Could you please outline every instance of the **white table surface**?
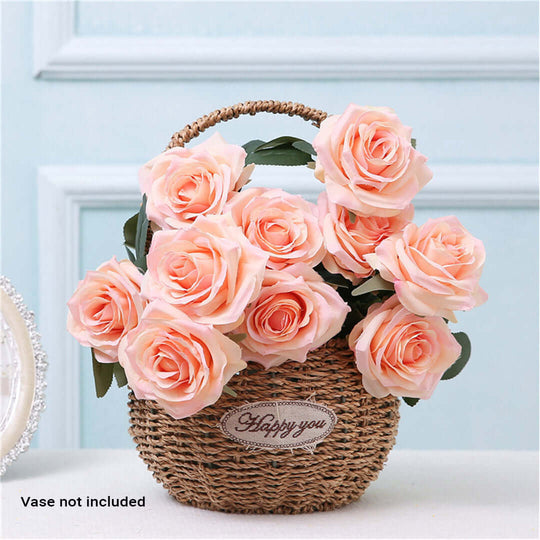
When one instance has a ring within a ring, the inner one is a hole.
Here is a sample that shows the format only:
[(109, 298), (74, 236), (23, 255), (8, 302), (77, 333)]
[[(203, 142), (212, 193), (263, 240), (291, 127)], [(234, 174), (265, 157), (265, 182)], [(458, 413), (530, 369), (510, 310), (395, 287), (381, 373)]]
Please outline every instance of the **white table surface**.
[[(2, 479), (2, 538), (126, 538), (367, 538), (413, 538), (538, 537), (538, 454), (534, 452), (393, 451), (379, 479), (370, 486), (360, 501), (336, 511), (296, 516), (266, 515), (234, 515), (201, 510), (179, 504), (156, 482), (134, 450), (86, 450), (64, 451), (30, 450), (13, 464)], [(24, 508), (20, 497), (51, 498), (87, 497), (146, 497), (146, 508)]]

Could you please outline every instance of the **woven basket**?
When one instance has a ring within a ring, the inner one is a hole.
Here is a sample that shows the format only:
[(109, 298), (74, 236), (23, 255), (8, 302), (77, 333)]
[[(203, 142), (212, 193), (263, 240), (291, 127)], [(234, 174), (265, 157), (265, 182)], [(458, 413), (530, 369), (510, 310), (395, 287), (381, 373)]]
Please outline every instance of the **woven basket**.
[[(343, 339), (333, 339), (309, 355), (305, 363), (290, 362), (267, 371), (262, 366), (251, 364), (227, 385), (238, 394), (236, 398), (224, 393), (217, 403), (186, 419), (176, 420), (171, 417), (153, 401), (139, 400), (131, 393), (129, 402), (131, 426), (130, 431), (141, 457), (156, 478), (177, 501), (201, 508), (235, 513), (272, 513), (293, 514), (335, 509), (358, 499), (380, 472), (395, 441), (399, 419), (399, 400), (391, 396), (379, 400), (371, 396), (364, 390), (352, 353)], [(313, 451), (277, 449), (250, 450), (225, 436), (219, 427), (219, 421), (225, 413), (246, 403), (271, 400), (310, 400), (330, 408), (338, 418), (335, 428)], [(169, 147), (180, 146), (218, 122), (262, 111), (300, 116), (318, 126), (327, 114), (298, 104), (270, 101), (248, 102), (219, 110), (198, 120), (173, 136)]]

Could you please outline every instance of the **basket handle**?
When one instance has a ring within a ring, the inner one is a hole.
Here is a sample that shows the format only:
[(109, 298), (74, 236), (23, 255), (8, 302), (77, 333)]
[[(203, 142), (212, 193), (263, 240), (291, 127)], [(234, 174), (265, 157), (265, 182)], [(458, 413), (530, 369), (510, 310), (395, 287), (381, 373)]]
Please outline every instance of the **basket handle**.
[(199, 118), (192, 123), (187, 125), (181, 130), (173, 134), (167, 149), (175, 147), (182, 147), (207, 129), (221, 122), (228, 121), (241, 115), (254, 115), (261, 112), (266, 112), (276, 114), (286, 114), (290, 116), (298, 116), (307, 121), (311, 121), (315, 127), (320, 127), (321, 122), (327, 117), (327, 113), (323, 111), (306, 106), (300, 103), (287, 102), (268, 100), (260, 100), (258, 101), (248, 101), (230, 106), (221, 108)]

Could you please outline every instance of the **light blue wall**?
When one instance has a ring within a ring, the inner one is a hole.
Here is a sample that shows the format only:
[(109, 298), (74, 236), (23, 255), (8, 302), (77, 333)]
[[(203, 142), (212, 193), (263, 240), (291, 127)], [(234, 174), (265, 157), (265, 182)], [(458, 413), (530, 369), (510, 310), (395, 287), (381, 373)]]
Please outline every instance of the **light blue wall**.
[[(392, 105), (406, 124), (412, 124), (421, 149), (436, 164), (504, 163), (533, 164), (537, 162), (538, 136), (537, 81), (530, 80), (284, 81), (45, 81), (32, 78), (32, 7), (30, 3), (2, 3), (2, 231), (3, 273), (10, 277), (31, 308), (39, 312), (38, 295), (36, 168), (42, 165), (89, 165), (142, 163), (163, 149), (171, 133), (196, 117), (223, 105), (254, 98), (296, 100), (332, 111), (340, 111), (350, 102)], [(442, 209), (417, 212), (417, 221), (452, 211), (485, 243), (489, 255), (483, 283), (490, 295), (489, 304), (459, 318), (473, 340), (473, 358), (465, 373), (453, 382), (441, 384), (432, 400), (404, 412), (398, 444), (410, 448), (536, 448), (538, 438), (537, 253), (538, 240), (537, 211), (521, 209)], [(387, 10), (377, 5), (347, 4), (351, 12), (346, 32), (368, 32), (368, 27), (381, 32), (511, 34), (536, 32), (538, 11), (534, 3), (502, 3), (414, 4), (410, 9), (395, 5), (394, 17), (386, 17)], [(124, 390), (99, 401), (95, 400), (86, 356), (82, 366), (82, 446), (122, 446), (129, 444)], [(106, 4), (80, 6), (78, 28), (83, 34), (148, 32), (173, 33), (173, 24), (162, 20), (160, 27), (139, 4)], [(120, 250), (121, 223), (130, 212), (112, 209), (83, 211), (81, 234), (81, 268), (90, 269)], [(233, 142), (288, 133), (311, 138), (314, 129), (299, 120), (261, 116), (224, 125), (220, 132)], [(299, 33), (336, 24), (334, 19), (323, 18), (300, 29)], [(207, 32), (197, 13), (210, 7), (189, 6), (199, 34)], [(133, 9), (124, 28), (119, 22), (119, 10)], [(267, 28), (258, 21), (247, 29)]]
[(128, 36), (144, 35), (163, 36), (235, 36), (239, 35), (260, 36), (284, 36), (387, 35), (397, 33), (401, 35), (500, 35), (533, 34), (537, 31), (537, 8), (533, 2), (514, 2), (510, 8), (507, 2), (490, 2), (489, 7), (479, 2), (447, 2), (439, 0), (432, 2), (384, 1), (346, 2), (333, 0), (320, 2), (263, 1), (251, 2), (205, 2), (195, 1), (180, 3), (146, 2), (131, 3), (129, 9), (120, 3), (102, 2), (78, 2), (77, 7), (77, 33), (81, 35)]

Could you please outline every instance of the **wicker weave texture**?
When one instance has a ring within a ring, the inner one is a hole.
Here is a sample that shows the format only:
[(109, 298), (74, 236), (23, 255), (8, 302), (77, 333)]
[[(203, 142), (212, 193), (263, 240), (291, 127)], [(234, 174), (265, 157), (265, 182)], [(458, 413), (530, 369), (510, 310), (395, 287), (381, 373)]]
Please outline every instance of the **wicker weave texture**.
[[(364, 389), (352, 355), (345, 340), (334, 339), (310, 354), (305, 364), (290, 362), (268, 372), (254, 363), (230, 381), (229, 386), (237, 392), (238, 398), (223, 394), (218, 402), (187, 419), (174, 420), (152, 401), (137, 400), (130, 394), (130, 431), (141, 457), (157, 479), (177, 500), (200, 508), (239, 513), (274, 513), (293, 514), (335, 509), (358, 499), (380, 472), (395, 441), (399, 419), (399, 400), (391, 396), (381, 399), (372, 398)], [(225, 437), (217, 425), (224, 412), (249, 402), (276, 400), (309, 400), (328, 406), (336, 413), (338, 420), (333, 432), (311, 453), (306, 450), (247, 450), (244, 446)]]
[(173, 134), (167, 149), (182, 146), (198, 136), (209, 128), (221, 122), (226, 122), (237, 118), (242, 115), (254, 115), (263, 112), (274, 114), (281, 114), (291, 116), (297, 116), (307, 121), (311, 121), (314, 126), (319, 127), (322, 121), (327, 117), (327, 113), (321, 110), (310, 107), (300, 103), (286, 102), (271, 100), (259, 100), (257, 101), (247, 101), (230, 106), (221, 108), (199, 118), (190, 124), (186, 125), (183, 129)]

